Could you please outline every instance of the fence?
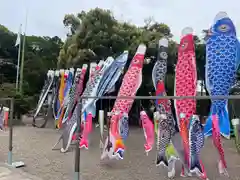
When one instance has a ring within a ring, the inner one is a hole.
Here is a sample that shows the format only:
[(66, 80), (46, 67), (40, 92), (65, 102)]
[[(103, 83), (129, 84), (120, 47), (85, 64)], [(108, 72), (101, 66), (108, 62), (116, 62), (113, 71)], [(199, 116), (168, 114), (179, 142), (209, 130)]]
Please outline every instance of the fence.
[(90, 97), (85, 96), (79, 98), (78, 104), (76, 108), (78, 108), (79, 116), (77, 123), (77, 129), (76, 131), (77, 139), (75, 155), (75, 168), (74, 166), (75, 172), (75, 179), (73, 180), (79, 180), (80, 176), (80, 171), (79, 173), (80, 167), (80, 150), (79, 145), (81, 129), (80, 128), (81, 119), (80, 119), (82, 116), (81, 112), (82, 106), (82, 100), (85, 99), (106, 100), (123, 99), (142, 100), (157, 100), (161, 99), (168, 100), (192, 99), (199, 100), (225, 100), (223, 99), (230, 100), (236, 100), (240, 99), (240, 95), (235, 95), (225, 96), (219, 95), (221, 96), (159, 96), (138, 96), (132, 97), (122, 96), (116, 97), (118, 96), (104, 96), (96, 97), (98, 96)]

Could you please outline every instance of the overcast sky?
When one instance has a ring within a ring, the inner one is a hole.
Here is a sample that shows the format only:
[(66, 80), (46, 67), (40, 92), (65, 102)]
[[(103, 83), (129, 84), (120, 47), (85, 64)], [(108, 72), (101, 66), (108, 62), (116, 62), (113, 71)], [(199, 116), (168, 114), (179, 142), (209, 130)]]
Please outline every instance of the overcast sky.
[(240, 11), (239, 0), (233, 0), (229, 1), (225, 0), (99, 0), (24, 0), (0, 0), (0, 23), (6, 26), (12, 31), (17, 32), (19, 28), (20, 23), (25, 24), (26, 10), (28, 6), (29, 12), (27, 30), (27, 35), (54, 36), (56, 35), (64, 38), (67, 31), (64, 27), (62, 23), (63, 18), (66, 13), (77, 13), (82, 11), (80, 10), (88, 10), (97, 7), (110, 9), (113, 11), (116, 18), (132, 22), (138, 25), (142, 25), (145, 18), (152, 16), (156, 21), (165, 23), (170, 26), (175, 40), (178, 40), (182, 29), (187, 26), (191, 26), (197, 35), (201, 35), (201, 30), (210, 26), (217, 12), (222, 11), (226, 11), (234, 22), (238, 30), (238, 35), (240, 38)]

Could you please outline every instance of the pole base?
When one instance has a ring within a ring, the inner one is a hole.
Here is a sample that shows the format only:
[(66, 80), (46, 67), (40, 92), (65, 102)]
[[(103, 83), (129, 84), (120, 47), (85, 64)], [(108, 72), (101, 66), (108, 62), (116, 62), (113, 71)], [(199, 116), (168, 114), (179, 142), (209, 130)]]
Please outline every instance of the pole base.
[(80, 172), (74, 172), (74, 180), (82, 180), (81, 175), (80, 177)]
[(19, 162), (12, 162), (12, 164), (7, 163), (7, 165), (13, 167), (14, 168), (18, 168), (26, 166), (25, 165), (25, 163), (21, 161), (17, 161)]

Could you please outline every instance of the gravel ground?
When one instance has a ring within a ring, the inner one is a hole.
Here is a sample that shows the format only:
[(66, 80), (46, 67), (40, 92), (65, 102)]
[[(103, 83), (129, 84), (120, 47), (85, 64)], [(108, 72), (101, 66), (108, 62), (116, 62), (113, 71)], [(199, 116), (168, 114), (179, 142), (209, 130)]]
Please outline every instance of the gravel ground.
[(20, 169), (18, 169), (11, 167), (4, 163), (0, 163), (0, 180), (42, 180), (42, 179), (25, 172), (24, 172)]
[[(155, 166), (155, 151), (151, 152), (148, 156), (145, 155), (143, 146), (144, 140), (142, 130), (138, 128), (130, 129), (130, 135), (127, 141), (125, 156), (124, 160), (120, 161), (111, 161), (107, 160), (100, 162), (99, 137), (98, 129), (95, 129), (90, 138), (91, 141), (89, 150), (81, 150), (81, 165), (80, 170), (84, 180), (141, 180), (145, 179), (152, 180), (160, 179), (162, 180), (167, 179), (167, 173), (165, 169)], [(19, 126), (14, 127), (13, 150), (14, 155), (13, 160), (18, 161), (20, 160), (25, 162), (26, 166), (22, 168), (22, 170), (33, 175), (35, 175), (45, 180), (69, 180), (73, 179), (74, 163), (74, 154), (73, 147), (70, 152), (63, 154), (58, 150), (52, 151), (51, 148), (55, 143), (59, 136), (59, 132), (50, 128), (40, 129), (27, 126)], [(205, 147), (202, 152), (202, 158), (210, 180), (225, 180), (228, 178), (219, 176), (216, 166), (217, 159), (218, 157), (216, 151), (213, 147), (210, 139), (206, 139)], [(224, 146), (228, 167), (228, 171), (232, 180), (240, 180), (240, 155), (237, 154), (232, 140), (224, 140)], [(7, 158), (8, 144), (8, 132), (0, 132), (0, 140), (1, 144), (0, 149), (0, 162), (6, 162)], [(177, 166), (177, 175), (176, 180), (184, 179), (179, 177), (180, 171), (180, 163)], [(195, 178), (184, 178), (187, 179), (195, 180)]]

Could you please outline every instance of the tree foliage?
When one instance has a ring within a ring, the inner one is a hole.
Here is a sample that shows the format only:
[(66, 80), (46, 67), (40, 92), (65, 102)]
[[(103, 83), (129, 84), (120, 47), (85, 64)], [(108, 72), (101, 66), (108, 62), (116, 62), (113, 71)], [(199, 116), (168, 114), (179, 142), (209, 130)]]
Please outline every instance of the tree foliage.
[[(85, 63), (95, 62), (110, 56), (116, 57), (125, 50), (130, 50), (128, 65), (132, 58), (139, 44), (144, 42), (147, 46), (146, 58), (151, 59), (150, 63), (145, 63), (143, 71), (143, 84), (139, 90), (138, 95), (149, 95), (149, 92), (153, 92), (152, 77), (151, 78), (152, 69), (156, 59), (158, 42), (161, 37), (166, 36), (170, 41), (169, 45), (168, 72), (166, 82), (169, 95), (172, 95), (174, 82), (174, 71), (177, 58), (177, 50), (178, 44), (172, 40), (172, 35), (170, 27), (166, 24), (157, 22), (151, 17), (146, 19), (144, 26), (139, 26), (126, 22), (120, 22), (115, 18), (110, 10), (95, 8), (87, 12), (83, 11), (77, 14), (66, 14), (63, 20), (63, 25), (69, 29), (64, 44), (59, 37), (47, 37), (27, 36), (26, 41), (26, 48), (24, 74), (24, 91), (25, 95), (34, 97), (40, 91), (44, 81), (45, 75), (48, 69), (61, 68), (78, 67)], [(6, 87), (10, 83), (15, 84), (18, 48), (14, 46), (17, 35), (11, 32), (5, 27), (1, 25), (0, 28), (0, 83)], [(204, 79), (205, 50), (205, 45), (201, 43), (200, 39), (196, 36), (195, 38), (197, 63), (199, 78)]]
[(75, 15), (66, 15), (62, 23), (68, 28), (70, 32), (60, 52), (58, 62), (59, 67), (68, 67), (88, 62), (97, 60), (104, 59), (109, 56), (116, 56), (122, 52), (126, 49), (130, 51), (130, 57), (134, 54), (137, 47), (140, 43), (144, 43), (148, 46), (149, 52), (147, 53), (149, 57), (154, 56), (156, 52), (155, 52), (159, 39), (164, 35), (170, 38), (172, 37), (170, 29), (167, 25), (162, 23), (158, 23), (152, 20), (148, 20), (143, 27), (138, 27), (132, 24), (117, 21), (109, 10), (104, 10), (99, 8), (95, 8), (87, 12), (83, 11)]
[[(18, 47), (15, 47), (15, 43), (18, 35), (10, 31), (4, 26), (0, 24), (0, 98), (5, 97), (15, 97), (16, 99), (15, 109), (19, 112), (28, 112), (31, 102), (29, 101), (35, 102), (37, 95), (41, 90), (48, 69), (56, 69), (57, 64), (57, 60), (59, 53), (60, 49), (63, 44), (62, 40), (58, 36), (52, 37), (47, 37), (27, 36), (26, 39), (25, 51), (24, 76), (24, 82), (23, 86), (24, 94), (20, 96), (16, 91), (15, 86), (17, 69)], [(21, 38), (23, 39), (23, 35)]]
[[(56, 36), (54, 37), (48, 37), (26, 36), (25, 54), (24, 75), (24, 83), (25, 87), (24, 91), (26, 95), (33, 95), (39, 92), (41, 88), (43, 81), (45, 75), (48, 69), (55, 69), (57, 64), (57, 60), (61, 46), (63, 44), (60, 38)], [(16, 79), (16, 73), (18, 53), (18, 47), (15, 47), (15, 42), (18, 35), (11, 32), (5, 27), (2, 24), (0, 27), (0, 73), (1, 77), (0, 82), (1, 84), (6, 83), (15, 83)], [(1, 96), (5, 96), (2, 93)], [(23, 39), (23, 35), (21, 38)]]

